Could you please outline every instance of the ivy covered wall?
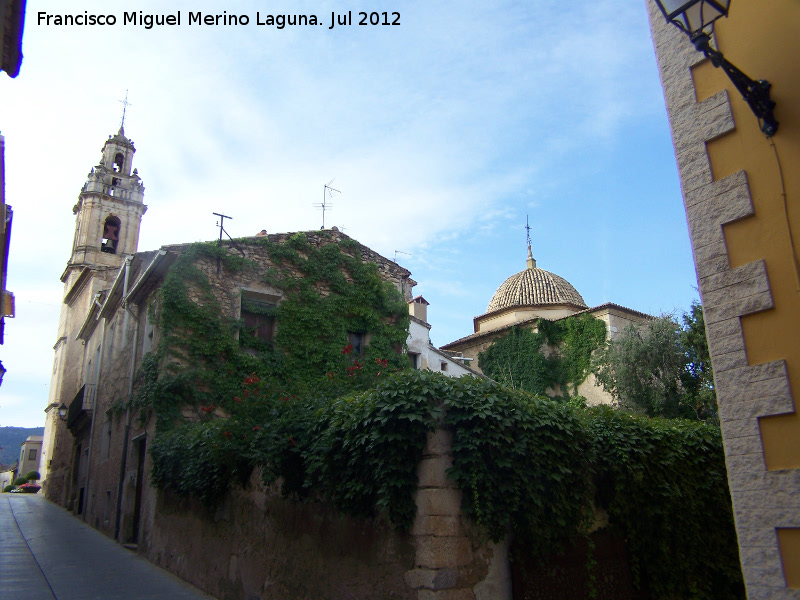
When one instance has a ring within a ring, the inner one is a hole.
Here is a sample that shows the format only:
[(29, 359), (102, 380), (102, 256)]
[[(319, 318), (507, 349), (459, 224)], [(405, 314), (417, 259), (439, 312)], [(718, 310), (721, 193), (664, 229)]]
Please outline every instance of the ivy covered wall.
[(576, 395), (578, 387), (589, 375), (592, 353), (603, 345), (606, 334), (606, 323), (585, 314), (554, 321), (539, 318), (533, 326), (529, 324), (511, 327), (505, 334), (496, 338), (491, 346), (479, 354), (479, 364), (484, 374), (508, 387), (527, 391), (536, 394), (548, 394), (567, 398)]
[[(555, 384), (570, 393), (585, 378), (592, 349), (604, 341), (605, 325), (587, 317), (540, 323), (538, 332), (512, 330), (486, 360), (508, 370), (512, 387), (469, 377), (455, 379), (410, 369), (402, 350), (407, 330), (406, 300), (376, 263), (364, 262), (360, 245), (346, 239), (312, 241), (302, 233), (280, 242), (260, 239), (244, 259), (231, 248), (200, 244), (185, 248), (157, 293), (152, 314), (160, 333), (160, 344), (143, 362), (131, 406), (144, 422), (156, 416), (156, 435), (150, 446), (153, 484), (179, 497), (194, 498), (210, 508), (218, 507), (230, 490), (244, 485), (255, 468), (288, 499), (321, 501), (355, 517), (381, 517), (406, 530), (415, 518), (416, 472), (427, 434), (439, 427), (453, 432), (453, 466), (448, 474), (463, 492), (463, 510), (490, 538), (499, 539), (511, 531), (530, 540), (531, 551), (544, 556), (589, 531), (598, 507), (608, 512), (611, 524), (629, 541), (635, 578), (655, 599), (743, 597), (719, 430), (709, 425), (634, 417), (605, 407), (586, 409), (540, 395)], [(225, 291), (236, 281), (256, 283), (283, 295), (273, 312), (277, 325), (272, 343), (260, 345), (243, 334), (243, 323), (228, 310), (242, 299)], [(357, 355), (347, 333), (369, 331), (370, 341), (363, 355)], [(529, 350), (534, 371), (517, 359), (522, 350)]]

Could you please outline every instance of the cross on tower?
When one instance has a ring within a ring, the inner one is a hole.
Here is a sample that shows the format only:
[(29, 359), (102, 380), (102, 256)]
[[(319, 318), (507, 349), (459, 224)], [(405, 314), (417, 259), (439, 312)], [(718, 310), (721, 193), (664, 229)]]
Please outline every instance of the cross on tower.
[(527, 244), (530, 248), (531, 245), (530, 229), (531, 231), (528, 220), (528, 215), (526, 215), (526, 224), (525, 228), (527, 233)]
[(128, 106), (132, 105), (132, 103), (128, 102), (128, 91), (126, 88), (126, 95), (124, 99), (125, 100), (120, 100), (119, 102), (123, 104), (123, 113), (121, 123), (121, 128), (124, 128), (124, 122), (126, 114), (126, 110)]

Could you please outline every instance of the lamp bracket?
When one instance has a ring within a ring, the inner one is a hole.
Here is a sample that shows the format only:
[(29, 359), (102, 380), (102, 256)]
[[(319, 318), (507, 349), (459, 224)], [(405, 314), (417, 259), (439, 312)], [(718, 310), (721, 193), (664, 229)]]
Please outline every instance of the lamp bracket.
[(723, 70), (748, 104), (755, 115), (759, 120), (762, 132), (768, 137), (772, 137), (777, 132), (779, 124), (774, 115), (775, 102), (771, 100), (770, 95), (771, 83), (765, 80), (753, 80), (725, 58), (721, 52), (711, 47), (709, 34), (700, 32), (692, 37), (692, 42), (697, 50), (703, 53), (711, 61), (714, 66)]

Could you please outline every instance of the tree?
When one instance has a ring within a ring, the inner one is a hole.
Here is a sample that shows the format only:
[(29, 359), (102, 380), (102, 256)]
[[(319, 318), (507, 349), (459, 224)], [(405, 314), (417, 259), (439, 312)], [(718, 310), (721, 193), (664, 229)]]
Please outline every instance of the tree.
[(594, 356), (593, 369), (599, 383), (625, 408), (651, 416), (693, 419), (716, 422), (717, 418), (713, 376), (705, 333), (702, 308), (696, 301), (688, 312), (682, 316), (682, 325), (670, 315), (664, 315), (638, 326), (629, 326)]

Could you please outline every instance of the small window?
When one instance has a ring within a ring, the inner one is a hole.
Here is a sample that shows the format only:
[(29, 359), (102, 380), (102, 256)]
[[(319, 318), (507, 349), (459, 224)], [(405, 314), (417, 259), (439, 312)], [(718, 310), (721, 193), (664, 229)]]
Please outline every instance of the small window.
[(440, 365), (441, 369), (440, 368), (441, 372), (447, 372), (448, 367), (448, 363), (445, 361), (441, 361)]
[(104, 429), (103, 436), (101, 440), (101, 457), (104, 459), (109, 458), (111, 446), (112, 428), (112, 415), (110, 409), (105, 412), (104, 419)]
[(418, 353), (409, 352), (408, 355), (413, 369), (419, 369), (420, 367), (419, 361), (420, 359), (420, 354)]
[(245, 346), (258, 349), (265, 345), (272, 343), (276, 329), (276, 321), (277, 297), (260, 294), (244, 292), (241, 301), (241, 318), (243, 327), (240, 331), (240, 343)]
[(31, 449), (29, 450), (28, 459), (29, 461), (33, 461), (37, 459), (37, 449)]
[(124, 164), (124, 157), (122, 153), (116, 153), (112, 167), (114, 172), (121, 172)]
[(353, 356), (359, 357), (363, 356), (366, 345), (366, 333), (360, 332), (348, 332), (348, 344), (352, 346), (353, 350)]

